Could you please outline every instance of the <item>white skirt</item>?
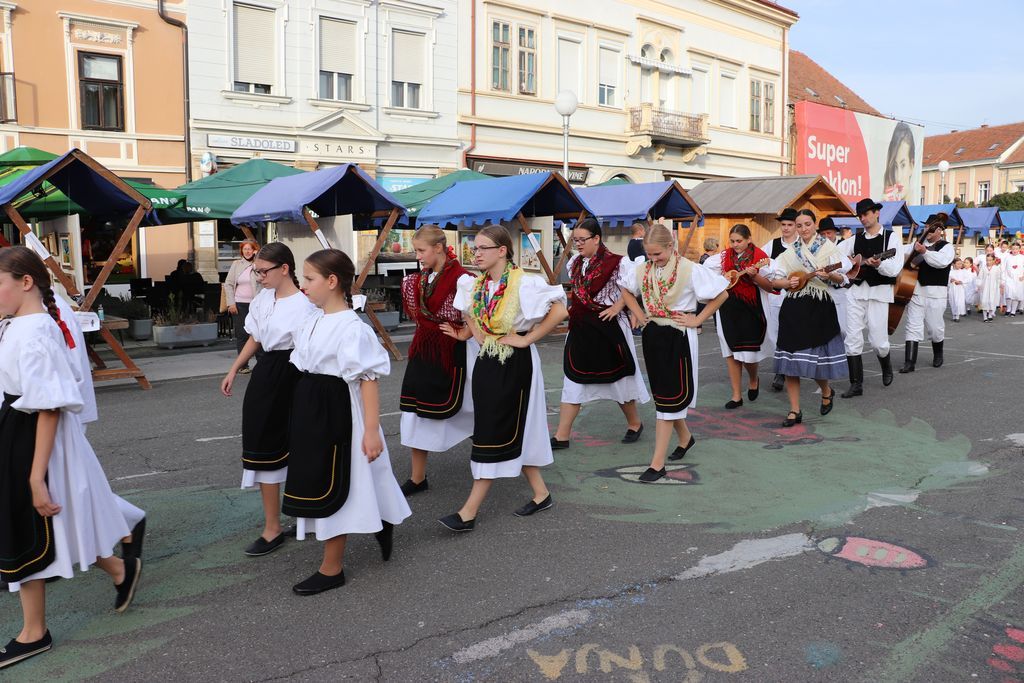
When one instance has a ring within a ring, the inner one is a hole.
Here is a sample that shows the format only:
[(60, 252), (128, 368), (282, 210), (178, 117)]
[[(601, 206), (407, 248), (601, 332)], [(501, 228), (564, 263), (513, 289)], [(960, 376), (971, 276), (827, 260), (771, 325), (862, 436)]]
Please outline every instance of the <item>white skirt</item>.
[(467, 342), (466, 353), (466, 375), (462, 407), (457, 414), (446, 420), (436, 420), (423, 418), (413, 412), (402, 412), (400, 425), (401, 445), (429, 452), (445, 452), (472, 436), (473, 428), (472, 375), (480, 345), (472, 338)]
[(963, 316), (966, 312), (966, 304), (965, 289), (964, 285), (960, 285), (950, 284), (948, 288), (948, 297), (950, 309), (953, 316)]
[(985, 280), (980, 290), (979, 305), (983, 310), (994, 311), (1000, 304), (1001, 299), (1000, 290), (1000, 281), (990, 277)]
[(1024, 283), (1023, 283), (1015, 277), (1011, 275), (1004, 280), (1005, 296), (1006, 300), (1024, 300)]
[(374, 533), (383, 529), (383, 520), (396, 525), (411, 515), (411, 510), (393, 473), (383, 431), (379, 430), (384, 450), (376, 460), (370, 463), (362, 450), (364, 427), (361, 396), (358, 389), (349, 384), (353, 423), (352, 427), (351, 466), (348, 498), (342, 507), (331, 516), (324, 518), (297, 518), (297, 539), (302, 541), (307, 533), (312, 533), (320, 541), (351, 533)]
[(253, 470), (243, 469), (243, 475), (241, 485), (241, 489), (258, 488), (258, 484), (282, 484), (286, 481), (288, 468), (286, 466), (275, 470)]
[(637, 370), (632, 377), (625, 377), (612, 383), (604, 384), (580, 384), (573, 381), (563, 375), (563, 388), (561, 396), (562, 403), (579, 405), (600, 400), (611, 400), (621, 404), (636, 401), (642, 404), (650, 401), (650, 397), (637, 356), (632, 331), (623, 317), (619, 316), (618, 323), (629, 347)]
[(692, 364), (693, 383), (694, 391), (693, 398), (689, 405), (683, 410), (671, 413), (666, 413), (656, 410), (656, 419), (670, 421), (687, 418), (688, 408), (696, 408), (699, 384), (699, 337), (694, 330), (688, 329), (686, 334), (689, 345)]
[(520, 475), (523, 466), (534, 466), (541, 467), (553, 463), (553, 458), (547, 421), (547, 410), (542, 369), (539, 354), (535, 346), (531, 344), (530, 349), (532, 364), (532, 372), (529, 404), (526, 418), (521, 455), (517, 458), (509, 461), (490, 463), (479, 463), (471, 461), (471, 470), (474, 479), (514, 478)]
[[(73, 578), (75, 564), (84, 572), (98, 559), (112, 556), (116, 544), (131, 532), (116, 495), (111, 490), (106, 476), (91, 446), (85, 437), (77, 417), (62, 411), (47, 472), (49, 493), (53, 502), (63, 508), (53, 519), (54, 562), (42, 570), (24, 579), (23, 582), (59, 576), (68, 579)], [(8, 584), (11, 592), (19, 591), (20, 582)]]

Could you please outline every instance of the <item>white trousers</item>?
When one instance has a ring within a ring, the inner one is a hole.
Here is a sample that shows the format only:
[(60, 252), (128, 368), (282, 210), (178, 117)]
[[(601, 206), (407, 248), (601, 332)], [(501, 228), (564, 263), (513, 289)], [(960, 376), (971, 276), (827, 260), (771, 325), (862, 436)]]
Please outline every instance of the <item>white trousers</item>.
[(925, 341), (925, 331), (927, 330), (929, 341), (935, 342), (944, 341), (944, 319), (943, 315), (946, 308), (946, 298), (933, 298), (922, 296), (919, 292), (914, 294), (906, 308), (905, 341)]
[(879, 357), (884, 357), (889, 354), (890, 346), (888, 331), (888, 318), (889, 304), (882, 301), (858, 299), (848, 295), (847, 304), (845, 347), (847, 356), (860, 356), (864, 348), (864, 330), (866, 329), (870, 346)]

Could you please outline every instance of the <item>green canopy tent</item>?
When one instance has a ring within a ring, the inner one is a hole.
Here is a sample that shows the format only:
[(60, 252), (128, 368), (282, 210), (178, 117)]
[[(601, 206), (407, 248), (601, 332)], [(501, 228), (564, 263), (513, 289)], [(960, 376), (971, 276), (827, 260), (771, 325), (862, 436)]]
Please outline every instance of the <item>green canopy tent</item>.
[(157, 211), (162, 223), (170, 223), (224, 219), (230, 219), (235, 210), (273, 179), (303, 173), (300, 169), (259, 158), (254, 158), (219, 173), (180, 186), (174, 190), (185, 195), (185, 206)]
[(409, 226), (413, 224), (421, 209), (437, 196), (445, 191), (457, 182), (487, 179), (492, 176), (466, 169), (462, 169), (393, 193), (393, 197), (406, 207)]

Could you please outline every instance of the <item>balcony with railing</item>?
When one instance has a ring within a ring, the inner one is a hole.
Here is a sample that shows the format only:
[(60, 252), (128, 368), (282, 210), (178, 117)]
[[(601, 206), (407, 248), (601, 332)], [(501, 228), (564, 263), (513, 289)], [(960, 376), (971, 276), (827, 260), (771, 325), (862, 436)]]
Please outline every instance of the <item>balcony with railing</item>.
[(15, 80), (13, 72), (0, 72), (0, 123), (11, 123), (17, 121), (15, 93)]
[(634, 136), (643, 136), (652, 140), (687, 147), (704, 145), (710, 142), (708, 135), (708, 114), (695, 114), (659, 109), (652, 103), (646, 102), (629, 109), (629, 128), (627, 132)]

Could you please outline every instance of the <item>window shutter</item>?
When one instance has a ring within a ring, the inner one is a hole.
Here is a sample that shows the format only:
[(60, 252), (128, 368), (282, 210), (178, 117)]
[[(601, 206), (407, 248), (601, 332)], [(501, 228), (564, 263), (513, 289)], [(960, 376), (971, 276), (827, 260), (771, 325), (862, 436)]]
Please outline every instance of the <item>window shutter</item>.
[(426, 60), (424, 50), (425, 37), (421, 34), (410, 33), (395, 31), (393, 35), (393, 45), (392, 49), (393, 61), (393, 75), (392, 80), (407, 83), (424, 84), (424, 65)]
[(355, 74), (357, 49), (356, 36), (356, 27), (354, 23), (321, 17), (319, 42), (320, 48), (320, 70), (351, 75)]
[(619, 85), (619, 68), (620, 64), (619, 57), (619, 52), (608, 48), (600, 48), (600, 84), (616, 87)]
[(580, 58), (580, 44), (571, 40), (558, 39), (558, 91), (569, 90), (575, 92), (580, 102), (584, 99), (580, 90), (579, 68)]
[(234, 4), (234, 39), (235, 81), (275, 85), (276, 40), (275, 31), (275, 12), (246, 5)]
[(722, 74), (720, 78), (719, 103), (719, 121), (720, 125), (728, 127), (736, 127), (736, 94), (735, 90), (736, 80), (735, 76)]

